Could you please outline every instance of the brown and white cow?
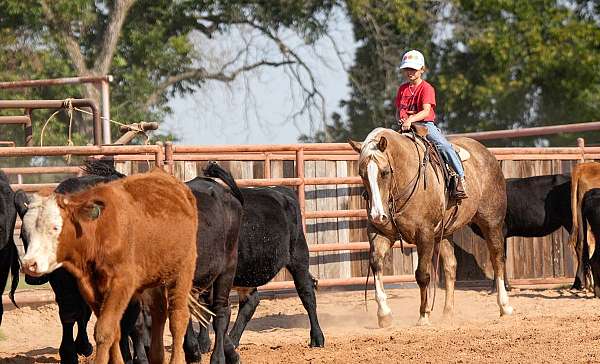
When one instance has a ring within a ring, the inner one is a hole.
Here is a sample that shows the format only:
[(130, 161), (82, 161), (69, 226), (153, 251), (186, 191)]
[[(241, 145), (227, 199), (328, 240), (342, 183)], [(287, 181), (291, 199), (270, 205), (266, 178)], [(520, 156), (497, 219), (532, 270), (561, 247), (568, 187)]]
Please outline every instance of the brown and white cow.
[[(150, 287), (161, 287), (168, 303), (170, 329), (174, 342), (171, 363), (184, 363), (183, 341), (189, 317), (187, 300), (192, 284), (196, 258), (196, 237), (198, 220), (195, 197), (185, 185), (161, 170), (156, 169), (149, 173), (136, 175), (100, 185), (79, 193), (64, 195), (47, 192), (34, 195), (24, 219), (23, 227), (29, 238), (29, 247), (23, 261), (24, 272), (36, 276), (48, 273), (62, 266), (76, 277), (82, 295), (90, 305), (98, 318), (95, 329), (95, 338), (97, 346), (96, 363), (123, 363), (119, 347), (120, 330), (119, 321), (132, 297)], [(152, 347), (150, 355), (151, 363), (162, 362), (164, 348)], [(161, 336), (164, 322), (157, 322)]]
[[(578, 163), (572, 171), (571, 178), (571, 200), (572, 228), (570, 236), (570, 243), (575, 249), (578, 260), (578, 265), (577, 276), (587, 278), (585, 272), (583, 261), (587, 261), (587, 257), (583, 257), (583, 236), (584, 236), (581, 210), (582, 206), (582, 200), (586, 192), (594, 188), (600, 187), (600, 163), (594, 162)], [(591, 282), (585, 278), (585, 288), (592, 290)], [(590, 254), (594, 254), (591, 246), (590, 248)]]

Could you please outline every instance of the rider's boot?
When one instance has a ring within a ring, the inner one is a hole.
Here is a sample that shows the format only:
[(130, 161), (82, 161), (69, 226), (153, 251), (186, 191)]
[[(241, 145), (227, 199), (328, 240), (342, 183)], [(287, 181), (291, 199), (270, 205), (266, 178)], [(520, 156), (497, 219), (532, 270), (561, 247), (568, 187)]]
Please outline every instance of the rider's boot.
[(464, 177), (460, 177), (462, 178), (459, 178), (457, 183), (456, 183), (454, 192), (453, 196), (454, 198), (459, 200), (468, 198), (468, 196), (466, 188), (466, 182)]

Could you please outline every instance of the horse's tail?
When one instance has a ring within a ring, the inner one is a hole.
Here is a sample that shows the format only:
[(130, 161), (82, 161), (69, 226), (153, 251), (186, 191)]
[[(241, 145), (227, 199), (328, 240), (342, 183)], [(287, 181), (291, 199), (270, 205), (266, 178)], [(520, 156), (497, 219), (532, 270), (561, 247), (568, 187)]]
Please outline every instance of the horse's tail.
[(210, 161), (207, 166), (203, 171), (205, 175), (209, 177), (218, 178), (225, 182), (232, 192), (235, 197), (239, 200), (242, 205), (244, 204), (244, 199), (240, 190), (231, 174), (221, 167), (214, 161)]

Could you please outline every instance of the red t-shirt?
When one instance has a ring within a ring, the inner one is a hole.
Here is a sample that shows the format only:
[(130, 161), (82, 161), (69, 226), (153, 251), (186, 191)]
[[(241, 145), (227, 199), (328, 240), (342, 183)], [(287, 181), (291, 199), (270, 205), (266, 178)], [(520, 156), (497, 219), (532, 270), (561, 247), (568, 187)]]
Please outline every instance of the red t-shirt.
[(431, 104), (430, 114), (426, 118), (422, 120), (423, 122), (430, 121), (435, 121), (435, 108), (436, 104), (435, 97), (435, 91), (432, 85), (424, 80), (415, 87), (408, 82), (401, 85), (398, 90), (395, 102), (396, 107), (398, 111), (398, 114), (401, 119), (417, 113), (423, 110), (423, 104)]

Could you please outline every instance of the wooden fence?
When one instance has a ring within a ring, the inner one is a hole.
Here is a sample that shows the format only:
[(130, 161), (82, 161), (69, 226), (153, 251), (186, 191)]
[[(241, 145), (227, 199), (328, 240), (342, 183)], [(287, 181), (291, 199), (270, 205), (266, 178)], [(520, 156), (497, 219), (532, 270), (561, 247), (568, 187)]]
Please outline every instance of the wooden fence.
[[(118, 171), (128, 174), (146, 171), (156, 163), (164, 166), (181, 180), (188, 180), (200, 175), (208, 160), (216, 159), (244, 185), (287, 184), (299, 192), (306, 222), (305, 229), (308, 242), (313, 250), (320, 250), (311, 252), (311, 272), (316, 278), (333, 284), (361, 282), (368, 273), (368, 257), (364, 247), (366, 240), (365, 202), (361, 196), (363, 189), (357, 177), (357, 156), (344, 144), (273, 146), (265, 149), (258, 146), (197, 147), (175, 146), (168, 144), (164, 150), (155, 146), (142, 147), (136, 152), (129, 148), (127, 155), (123, 155), (126, 147), (73, 147), (72, 154), (91, 155), (114, 155)], [(544, 238), (508, 238), (507, 270), (509, 278), (518, 284), (566, 283), (574, 276), (575, 260), (566, 232), (562, 229)], [(506, 178), (562, 173), (568, 173), (579, 159), (600, 159), (600, 148), (491, 148), (498, 158)], [(466, 228), (453, 235), (458, 264), (457, 281), (479, 283), (493, 276), (486, 243)], [(393, 249), (383, 272), (394, 282), (411, 281), (416, 267), (417, 257), (415, 249)], [(0, 157), (34, 155), (23, 148), (0, 148)], [(274, 281), (289, 283), (272, 284), (273, 287), (283, 288), (289, 286), (290, 275), (283, 270)], [(36, 184), (18, 183), (14, 187), (33, 191), (53, 183)], [(11, 175), (34, 172), (35, 167), (4, 169)], [(36, 155), (59, 155), (59, 151), (46, 147), (36, 149)], [(346, 250), (330, 251), (331, 243), (346, 246)], [(57, 170), (45, 170), (45, 173), (57, 173)], [(75, 173), (72, 167), (65, 173)]]

